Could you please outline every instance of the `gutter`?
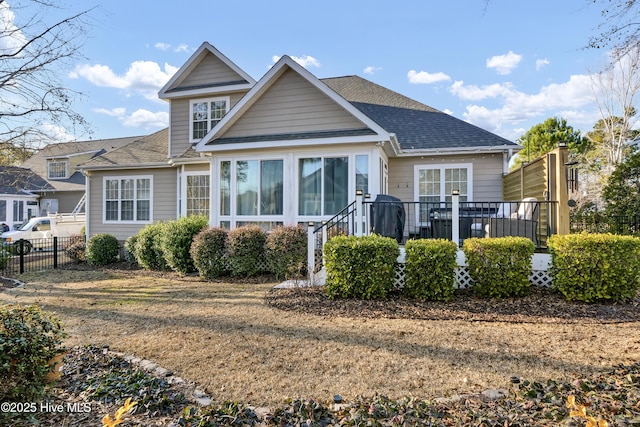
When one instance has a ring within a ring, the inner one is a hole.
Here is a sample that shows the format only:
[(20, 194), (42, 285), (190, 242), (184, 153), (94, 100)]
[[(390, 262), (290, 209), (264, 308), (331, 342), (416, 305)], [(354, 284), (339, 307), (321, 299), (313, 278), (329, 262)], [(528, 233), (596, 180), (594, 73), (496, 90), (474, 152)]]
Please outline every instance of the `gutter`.
[(120, 164), (116, 165), (90, 166), (78, 167), (78, 170), (84, 174), (85, 172), (105, 170), (118, 170), (139, 169), (162, 168), (170, 167), (172, 166), (169, 161), (165, 162), (161, 162), (144, 164), (126, 165), (122, 165)]
[(400, 151), (397, 155), (399, 157), (412, 157), (420, 155), (440, 155), (463, 154), (481, 154), (501, 152), (507, 152), (511, 154), (515, 151), (520, 151), (523, 147), (516, 145), (503, 145), (499, 146), (483, 146), (471, 148), (472, 147), (437, 148), (431, 149), (405, 149)]

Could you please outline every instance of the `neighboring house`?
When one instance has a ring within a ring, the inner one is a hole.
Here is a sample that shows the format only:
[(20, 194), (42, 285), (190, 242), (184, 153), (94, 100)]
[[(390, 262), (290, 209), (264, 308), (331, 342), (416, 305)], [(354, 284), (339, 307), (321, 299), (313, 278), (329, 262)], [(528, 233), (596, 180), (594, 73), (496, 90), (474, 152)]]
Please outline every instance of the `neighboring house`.
[(283, 57), (257, 82), (211, 45), (205, 42), (159, 92), (159, 97), (170, 104), (170, 124), (168, 128), (92, 158), (78, 166), (87, 178), (87, 234), (110, 233), (124, 240), (147, 224), (184, 215), (205, 214), (213, 225), (232, 228), (253, 222), (267, 228), (282, 224), (317, 222), (329, 219), (354, 199), (357, 189), (372, 195), (388, 194), (410, 201), (447, 200), (453, 188), (460, 190), (462, 201), (496, 201), (502, 199), (502, 175), (508, 171), (508, 160), (521, 146), (357, 76), (319, 79), (287, 56)]
[(0, 166), (0, 223), (4, 223), (13, 229), (15, 228), (33, 216), (37, 216), (39, 211), (38, 202), (40, 192), (54, 190), (45, 180), (31, 170), (27, 168), (12, 166)]
[(77, 165), (97, 156), (128, 144), (140, 137), (120, 138), (49, 144), (37, 152), (23, 163), (22, 167), (28, 168), (41, 177), (48, 183), (48, 187), (31, 191), (37, 195), (37, 209), (33, 216), (72, 212), (85, 195), (85, 176), (77, 169)]

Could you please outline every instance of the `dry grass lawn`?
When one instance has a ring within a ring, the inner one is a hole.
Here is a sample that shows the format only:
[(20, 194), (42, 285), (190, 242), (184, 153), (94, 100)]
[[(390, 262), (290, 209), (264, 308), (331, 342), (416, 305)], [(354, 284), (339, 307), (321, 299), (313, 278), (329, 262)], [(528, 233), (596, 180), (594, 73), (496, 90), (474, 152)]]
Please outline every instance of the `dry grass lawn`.
[(0, 302), (37, 305), (57, 314), (64, 322), (68, 345), (96, 344), (151, 360), (200, 385), (217, 401), (231, 400), (257, 405), (277, 405), (289, 398), (314, 398), (327, 401), (338, 393), (348, 400), (358, 395), (382, 394), (394, 399), (407, 395), (424, 398), (482, 391), (491, 388), (508, 388), (511, 376), (517, 376), (532, 380), (559, 379), (585, 375), (621, 363), (633, 363), (640, 360), (640, 322), (578, 325), (560, 324), (415, 320), (353, 317), (327, 317), (277, 310), (265, 304), (264, 297), (276, 283), (211, 283), (195, 278), (122, 271), (59, 271), (27, 274), (20, 278), (28, 284), (21, 288), (0, 290)]

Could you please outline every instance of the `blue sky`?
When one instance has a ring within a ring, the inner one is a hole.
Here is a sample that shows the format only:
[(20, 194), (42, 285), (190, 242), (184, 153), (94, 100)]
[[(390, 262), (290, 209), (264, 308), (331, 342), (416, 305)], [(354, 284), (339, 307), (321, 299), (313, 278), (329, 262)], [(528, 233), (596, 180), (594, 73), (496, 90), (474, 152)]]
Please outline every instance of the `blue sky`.
[[(319, 78), (349, 75), (358, 75), (514, 141), (533, 125), (553, 116), (562, 116), (575, 128), (588, 132), (599, 118), (587, 74), (602, 67), (606, 61), (607, 51), (583, 49), (601, 21), (599, 7), (588, 0), (534, 1), (486, 0), (386, 0), (327, 0), (323, 1), (287, 0), (230, 2), (113, 0), (100, 2), (66, 0), (69, 13), (97, 6), (91, 13), (91, 26), (83, 51), (84, 56), (63, 79), (68, 86), (85, 94), (75, 108), (91, 122), (94, 139), (147, 134), (168, 125), (168, 103), (157, 100), (157, 91), (203, 41), (208, 41), (258, 81), (278, 57), (284, 54), (294, 57)], [(65, 135), (87, 140), (88, 135)]]

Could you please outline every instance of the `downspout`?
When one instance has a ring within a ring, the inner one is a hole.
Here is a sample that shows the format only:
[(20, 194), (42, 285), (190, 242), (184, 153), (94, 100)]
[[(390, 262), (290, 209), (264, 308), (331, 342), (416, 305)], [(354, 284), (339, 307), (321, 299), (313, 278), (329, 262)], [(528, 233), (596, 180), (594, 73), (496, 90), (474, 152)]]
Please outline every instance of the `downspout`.
[(91, 201), (90, 182), (90, 178), (89, 174), (85, 171), (82, 172), (85, 177), (85, 192), (86, 196), (85, 207), (85, 241), (87, 241), (90, 235), (90, 217), (91, 219), (90, 211)]

